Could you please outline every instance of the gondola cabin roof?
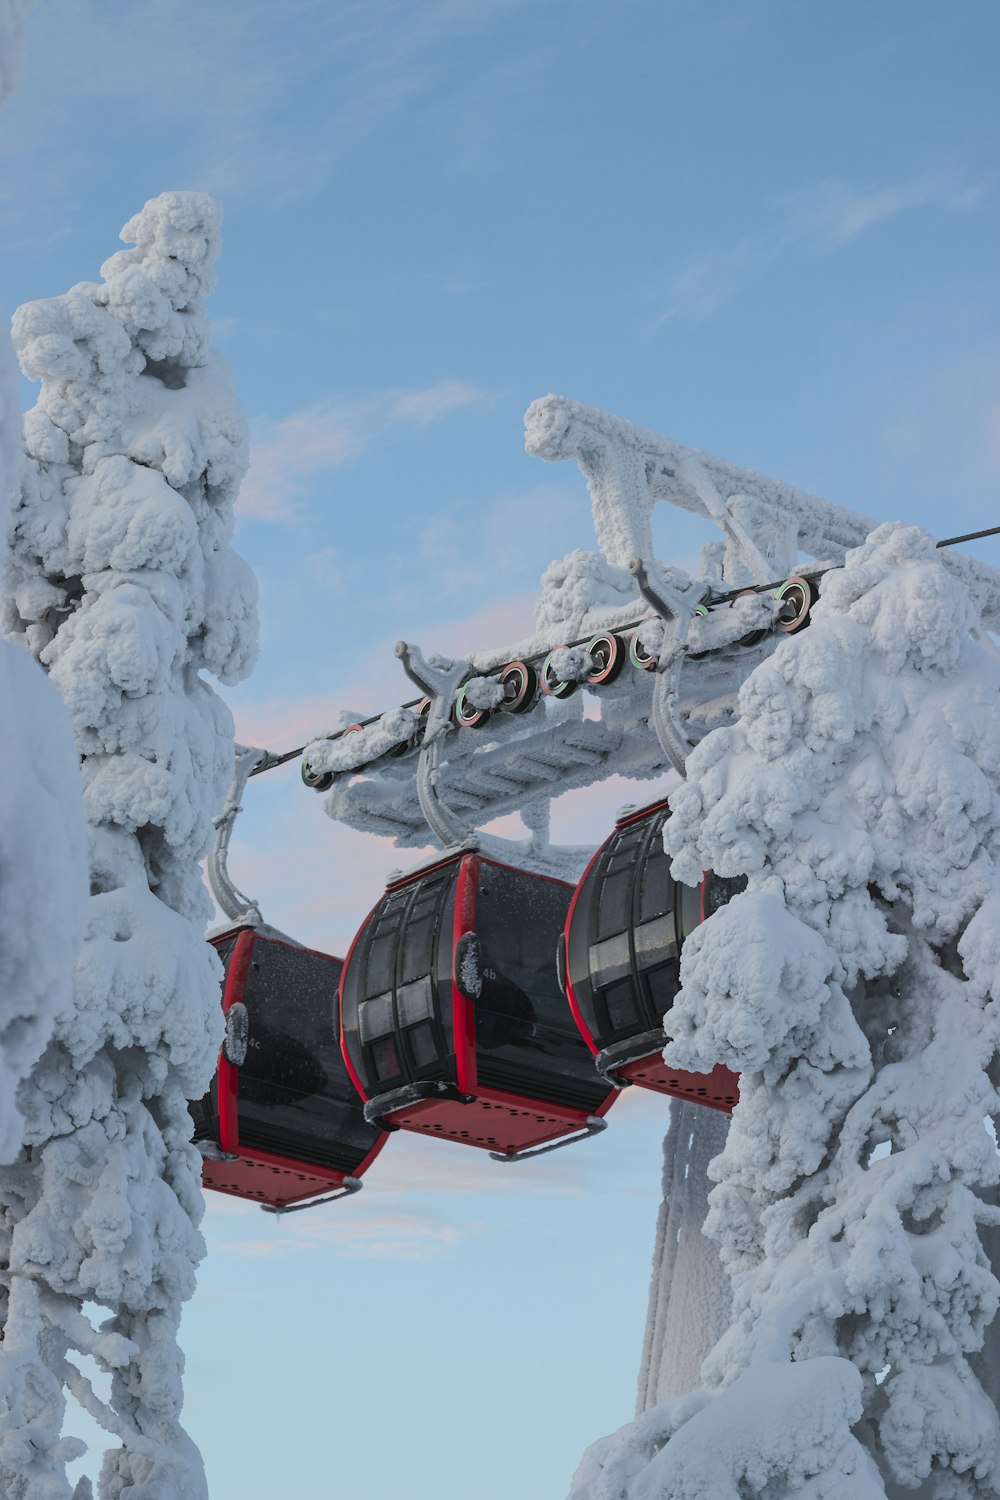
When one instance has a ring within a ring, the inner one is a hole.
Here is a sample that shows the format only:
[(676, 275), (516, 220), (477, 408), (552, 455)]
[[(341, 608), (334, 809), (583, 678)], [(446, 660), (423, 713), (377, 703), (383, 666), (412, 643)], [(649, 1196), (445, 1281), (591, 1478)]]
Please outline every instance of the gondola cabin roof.
[(364, 1117), (363, 1107), (344, 1064), (337, 1031), (336, 997), (343, 961), (244, 924), (211, 939), (225, 967), (221, 1002), (226, 1019), (226, 1035), (210, 1093), (191, 1107), (195, 1122), (195, 1139), (203, 1153), (203, 1186), (281, 1209), (352, 1187), (368, 1168), (388, 1136)]
[(730, 1112), (738, 1099), (738, 1076), (719, 1064), (707, 1076), (671, 1067), (661, 1056), (667, 1039), (663, 1023), (680, 986), (679, 966), (683, 941), (708, 914), (735, 892), (741, 882), (722, 882), (707, 871), (697, 890), (673, 880), (662, 842), (663, 826), (670, 812), (667, 800), (662, 800), (620, 816), (613, 833), (596, 852), (576, 888), (566, 919), (562, 956), (566, 994), (574, 1018), (599, 1070), (611, 1078)]
[(481, 1148), (506, 1157), (573, 1135), (605, 1115), (616, 1089), (598, 1076), (568, 1010), (558, 982), (555, 953), (573, 889), (562, 882), (506, 866), (474, 852), (459, 851), (392, 883), (361, 928), (346, 958), (340, 992), (342, 1045), (349, 1070), (366, 1103), (366, 1117), (388, 1125)]

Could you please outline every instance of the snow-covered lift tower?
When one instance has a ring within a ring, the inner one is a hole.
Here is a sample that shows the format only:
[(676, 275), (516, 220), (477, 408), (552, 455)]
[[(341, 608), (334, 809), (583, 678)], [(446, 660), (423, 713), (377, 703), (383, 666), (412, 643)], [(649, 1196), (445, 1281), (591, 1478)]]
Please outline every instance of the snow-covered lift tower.
[[(848, 551), (861, 548), (848, 565), (895, 532), (873, 519), (561, 397), (534, 402), (526, 417), (528, 451), (550, 461), (575, 458), (589, 486), (600, 551), (576, 550), (546, 568), (532, 636), (518, 642), (449, 659), (424, 656), (415, 643), (399, 642), (395, 653), (422, 696), (313, 740), (300, 751), (267, 756), (261, 770), (301, 753), (304, 783), (324, 795), (327, 815), (356, 829), (392, 837), (399, 848), (426, 846), (429, 834), (451, 860), (472, 851), (530, 872), (575, 881), (593, 851), (550, 844), (548, 803), (568, 789), (590, 785), (618, 773), (642, 782), (672, 769), (682, 782), (690, 755), (710, 731), (740, 729), (740, 688), (786, 636), (805, 629), (827, 572), (839, 581)], [(701, 1239), (710, 1161), (724, 1140), (725, 1116), (692, 1104), (676, 1111), (665, 1149), (665, 1195), (658, 1228), (651, 1301), (639, 1386), (639, 1410), (689, 1386), (726, 1318), (727, 1295), (715, 1250)], [(1000, 572), (966, 555), (935, 551), (932, 540), (914, 528), (899, 557), (931, 549), (937, 575), (965, 605), (977, 644), (993, 649), (984, 632), (1000, 624)], [(721, 538), (702, 549), (700, 579), (653, 557), (651, 510), (660, 500), (699, 515), (717, 525)], [(711, 1069), (715, 1046), (680, 1017), (683, 1039), (668, 1046), (669, 1065)], [(698, 885), (710, 869), (729, 885), (746, 877), (715, 843), (722, 863), (685, 864), (685, 879)], [(521, 814), (527, 836), (515, 841), (482, 834), (481, 825), (514, 810)], [(722, 1028), (718, 1048), (740, 1066)], [(584, 713), (582, 686), (597, 698)]]
[[(672, 768), (682, 776), (688, 754), (708, 731), (736, 721), (740, 686), (786, 633), (807, 623), (819, 573), (835, 566), (879, 524), (874, 519), (569, 400), (551, 395), (532, 404), (526, 415), (526, 450), (548, 461), (576, 460), (588, 484), (599, 551), (575, 550), (545, 570), (533, 635), (522, 641), (448, 660), (426, 660), (412, 643), (400, 643), (396, 651), (423, 698), (312, 742), (304, 750), (303, 779), (324, 795), (327, 814), (357, 829), (391, 836), (401, 848), (426, 845), (428, 833), (444, 848), (474, 841), (484, 853), (566, 879), (577, 879), (591, 851), (550, 846), (547, 807), (552, 796), (620, 774), (642, 781)], [(726, 1316), (728, 1294), (714, 1246), (701, 1238), (710, 1161), (724, 1142), (727, 1117), (693, 1104), (676, 1107), (666, 1144), (664, 1191), (639, 1392), (639, 1409), (689, 1385)], [(720, 538), (702, 551), (703, 577), (697, 580), (653, 557), (651, 511), (661, 501), (699, 515), (718, 526)], [(989, 626), (1000, 623), (1000, 573), (966, 555), (942, 554)], [(482, 823), (514, 810), (526, 824), (522, 841), (501, 840), (476, 833)], [(631, 660), (625, 671), (609, 671), (610, 657), (626, 637)], [(597, 696), (584, 715), (581, 683)]]

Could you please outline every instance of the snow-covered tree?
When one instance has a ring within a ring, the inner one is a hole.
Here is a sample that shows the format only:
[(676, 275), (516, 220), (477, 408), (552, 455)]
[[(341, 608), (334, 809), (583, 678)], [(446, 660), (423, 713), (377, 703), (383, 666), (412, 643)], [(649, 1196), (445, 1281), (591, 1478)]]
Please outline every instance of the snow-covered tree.
[(983, 1120), (997, 1113), (998, 987), (1000, 980), (1000, 668), (961, 586), (919, 528), (887, 524), (826, 577), (810, 630), (781, 644), (743, 685), (740, 721), (707, 737), (690, 757), (688, 782), (674, 793), (666, 837), (676, 876), (695, 883), (704, 868), (749, 877), (749, 888), (708, 920), (686, 945), (668, 1055), (677, 1065), (703, 1069), (720, 1060), (741, 1072), (741, 1099), (715, 1177), (707, 1224), (733, 1285), (733, 1323), (703, 1366), (701, 1389), (651, 1410), (588, 1452), (574, 1481), (573, 1500), (747, 1500), (995, 1497), (1000, 1491), (1000, 1425), (981, 1351), (1000, 1293), (981, 1239), (997, 1224), (998, 1153)]
[[(14, 341), (25, 375), (42, 383), (37, 403), (23, 421), (28, 470), (12, 519), (13, 566), (4, 622), (46, 669), (70, 709), (82, 766), (90, 840), (89, 925), (76, 970), (74, 1003), (58, 1015), (54, 1037), (22, 1092), (26, 1147), (16, 1164), (0, 1172), (0, 1203), (10, 1300), (0, 1363), (0, 1493), (12, 1500), (59, 1500), (70, 1494), (64, 1465), (82, 1446), (61, 1436), (66, 1388), (121, 1442), (105, 1456), (98, 1489), (104, 1500), (196, 1500), (206, 1492), (200, 1456), (180, 1426), (182, 1357), (175, 1337), (202, 1253), (200, 1159), (192, 1144), (187, 1102), (207, 1088), (219, 1043), (219, 963), (202, 935), (212, 909), (198, 872), (232, 765), (232, 718), (201, 673), (233, 683), (251, 666), (256, 640), (255, 585), (231, 546), (234, 499), (248, 458), (245, 424), (224, 363), (210, 349), (206, 304), (219, 245), (220, 207), (204, 194), (172, 192), (151, 201), (121, 232), (130, 247), (106, 261), (101, 284), (81, 283), (61, 297), (26, 305), (14, 317)], [(72, 1350), (91, 1356), (110, 1379), (110, 1398), (101, 1397), (72, 1359)], [(111, 1314), (95, 1328), (87, 1303)]]
[[(17, 1087), (41, 1053), (50, 1036), (56, 1012), (70, 1001), (73, 964), (83, 935), (86, 895), (86, 847), (78, 762), (65, 709), (39, 667), (14, 646), (0, 640), (0, 1161), (10, 1162), (21, 1144), (22, 1117), (17, 1106)], [(0, 332), (0, 539), (7, 529), (9, 494), (19, 483), (22, 463), (15, 363), (5, 332)], [(20, 21), (26, 6), (21, 0), (0, 0), (0, 105), (13, 87), (20, 48)]]

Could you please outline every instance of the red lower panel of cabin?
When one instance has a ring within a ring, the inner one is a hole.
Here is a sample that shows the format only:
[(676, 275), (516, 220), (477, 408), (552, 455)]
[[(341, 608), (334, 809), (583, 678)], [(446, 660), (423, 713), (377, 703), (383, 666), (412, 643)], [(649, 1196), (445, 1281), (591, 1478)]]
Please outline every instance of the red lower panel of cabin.
[[(456, 1100), (427, 1100), (405, 1107), (387, 1116), (388, 1123), (403, 1129), (454, 1140), (491, 1151), (512, 1154), (574, 1134), (584, 1128), (589, 1117), (585, 1111), (559, 1106), (550, 1106), (481, 1086), (469, 1104)], [(613, 1093), (595, 1114), (603, 1115), (614, 1098)]]
[(262, 1153), (254, 1156), (241, 1154), (236, 1160), (202, 1159), (203, 1187), (277, 1207), (282, 1207), (337, 1190), (342, 1186), (345, 1174), (321, 1169), (310, 1171)]
[(708, 1075), (692, 1073), (670, 1067), (658, 1052), (617, 1067), (615, 1071), (622, 1079), (671, 1096), (693, 1101), (731, 1114), (739, 1098), (739, 1077), (723, 1065), (716, 1065)]

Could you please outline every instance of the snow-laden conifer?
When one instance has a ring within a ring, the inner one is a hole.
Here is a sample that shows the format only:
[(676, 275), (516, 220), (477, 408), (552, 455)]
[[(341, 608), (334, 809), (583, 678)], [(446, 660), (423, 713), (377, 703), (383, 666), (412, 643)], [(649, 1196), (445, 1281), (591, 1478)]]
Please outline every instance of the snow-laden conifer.
[[(232, 764), (232, 718), (201, 673), (236, 682), (249, 669), (256, 643), (253, 577), (230, 548), (234, 499), (247, 462), (245, 424), (225, 366), (210, 348), (206, 303), (220, 241), (218, 205), (204, 194), (173, 192), (151, 201), (121, 232), (130, 247), (107, 260), (100, 284), (80, 283), (63, 296), (21, 307), (14, 319), (15, 344), (25, 375), (42, 383), (38, 400), (23, 422), (28, 471), (13, 516), (13, 564), (7, 623), (45, 667), (70, 709), (82, 764), (90, 839), (91, 889), (88, 932), (77, 964), (73, 1005), (60, 1011), (54, 1037), (23, 1092), (27, 1147), (23, 1159), (0, 1175), (11, 1296), (0, 1370), (0, 1492), (14, 1500), (57, 1500), (69, 1494), (64, 1467), (79, 1445), (62, 1437), (64, 1388), (71, 1390), (121, 1444), (106, 1455), (98, 1486), (103, 1500), (195, 1500), (206, 1492), (200, 1457), (180, 1426), (182, 1358), (175, 1335), (202, 1253), (200, 1159), (192, 1144), (187, 1099), (202, 1095), (212, 1074), (220, 1032), (218, 960), (202, 936), (211, 907), (198, 872)], [(96, 1393), (75, 1362), (75, 1350), (91, 1356), (111, 1378), (109, 1400)], [(84, 1304), (96, 1304), (110, 1315), (96, 1328)]]
[(717, 1240), (734, 1292), (734, 1321), (703, 1367), (703, 1389), (656, 1408), (589, 1451), (574, 1482), (573, 1500), (730, 1500), (789, 1496), (847, 1500), (918, 1495), (924, 1500), (987, 1500), (1000, 1487), (1000, 1428), (978, 1353), (998, 1306), (998, 1284), (982, 1246), (981, 1229), (996, 1222), (997, 1153), (983, 1118), (996, 1113), (997, 987), (1000, 982), (1000, 669), (960, 585), (918, 527), (883, 526), (826, 578), (810, 630), (782, 644), (744, 683), (740, 721), (707, 737), (692, 755), (665, 834), (676, 876), (695, 883), (704, 868), (749, 877), (748, 889), (706, 922), (686, 945), (668, 1055), (677, 1065), (701, 1069), (721, 1060), (741, 1073), (741, 1096), (725, 1149), (716, 1161), (707, 1231)]
[[(56, 1011), (69, 1003), (73, 965), (83, 933), (86, 896), (86, 849), (78, 761), (65, 708), (37, 665), (14, 646), (0, 640), (0, 1162), (11, 1161), (21, 1144), (22, 1117), (17, 1104), (17, 1088), (49, 1040)], [(5, 331), (0, 331), (0, 573), (6, 534), (10, 491), (18, 486), (22, 463), (15, 363)], [(20, 50), (20, 21), (26, 6), (19, 0), (0, 0), (0, 105), (13, 87)], [(3, 1293), (0, 1289), (0, 1321), (2, 1325)]]

